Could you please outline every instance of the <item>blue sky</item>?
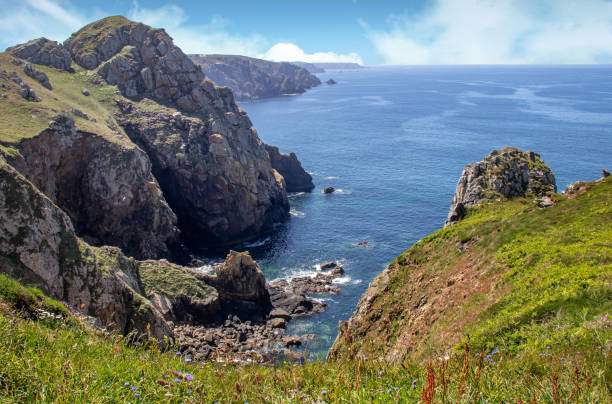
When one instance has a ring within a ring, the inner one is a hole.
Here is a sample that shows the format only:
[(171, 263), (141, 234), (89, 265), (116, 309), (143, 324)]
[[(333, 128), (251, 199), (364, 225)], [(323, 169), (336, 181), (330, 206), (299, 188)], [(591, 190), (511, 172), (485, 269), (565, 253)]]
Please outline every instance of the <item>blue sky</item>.
[(0, 47), (4, 48), (40, 36), (62, 41), (82, 25), (105, 16), (120, 14), (153, 26), (165, 28), (185, 52), (242, 54), (274, 60), (334, 61), (352, 61), (370, 65), (381, 64), (462, 64), (485, 63), (612, 63), (612, 0), (414, 0), (396, 1), (374, 0), (218, 0), (181, 1), (57, 0), (0, 0)]

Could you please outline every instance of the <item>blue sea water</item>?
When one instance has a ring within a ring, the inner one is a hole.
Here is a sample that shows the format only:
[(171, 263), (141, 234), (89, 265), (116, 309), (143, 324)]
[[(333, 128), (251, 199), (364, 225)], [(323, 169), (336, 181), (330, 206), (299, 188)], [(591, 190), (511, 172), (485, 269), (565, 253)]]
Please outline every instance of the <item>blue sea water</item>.
[[(346, 269), (346, 276), (340, 279), (342, 291), (339, 295), (323, 297), (329, 306), (325, 313), (291, 322), (288, 332), (298, 334), (315, 333), (319, 341), (308, 349), (324, 354), (336, 337), (338, 321), (348, 319), (369, 283), (392, 260), (416, 241), (443, 226), (458, 178), (468, 163), (480, 160), (494, 149), (511, 146), (537, 151), (554, 171), (560, 193), (571, 181), (599, 179), (603, 167), (612, 168), (612, 66), (420, 66), (375, 68), (347, 71), (331, 71), (320, 75), (322, 82), (333, 76), (338, 85), (323, 85), (304, 94), (242, 104), (264, 142), (278, 146), (282, 152), (296, 152), (306, 170), (312, 173), (316, 187), (314, 192), (291, 197), (291, 220), (279, 227), (274, 236), (245, 248), (252, 253), (269, 279), (314, 272), (317, 264), (327, 261), (340, 261)], [(339, 190), (334, 195), (324, 195), (321, 190), (329, 184)], [(360, 241), (371, 243), (367, 248), (353, 246)]]

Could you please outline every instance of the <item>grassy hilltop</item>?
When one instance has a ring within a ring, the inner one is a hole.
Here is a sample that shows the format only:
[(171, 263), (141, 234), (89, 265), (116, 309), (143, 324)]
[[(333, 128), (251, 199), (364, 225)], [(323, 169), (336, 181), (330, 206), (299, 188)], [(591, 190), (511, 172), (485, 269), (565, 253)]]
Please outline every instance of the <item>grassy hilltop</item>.
[[(90, 329), (58, 303), (3, 276), (0, 285), (0, 402), (203, 402), (240, 403), (315, 402), (560, 403), (610, 403), (612, 385), (610, 327), (612, 260), (612, 178), (598, 182), (578, 184), (575, 192), (567, 196), (555, 195), (556, 206), (540, 210), (531, 200), (520, 198), (471, 209), (464, 220), (422, 239), (390, 265), (393, 270), (381, 275), (373, 285), (384, 280), (386, 288), (377, 298), (363, 329), (343, 330), (334, 348), (339, 360), (326, 362), (242, 364), (197, 363), (173, 350), (161, 353), (155, 345), (129, 345), (129, 337), (101, 334)], [(409, 354), (394, 362), (378, 360), (382, 347), (394, 347), (404, 337), (408, 328), (398, 313), (415, 306), (411, 299), (411, 288), (420, 287), (431, 303), (438, 289), (448, 304), (437, 307)]]

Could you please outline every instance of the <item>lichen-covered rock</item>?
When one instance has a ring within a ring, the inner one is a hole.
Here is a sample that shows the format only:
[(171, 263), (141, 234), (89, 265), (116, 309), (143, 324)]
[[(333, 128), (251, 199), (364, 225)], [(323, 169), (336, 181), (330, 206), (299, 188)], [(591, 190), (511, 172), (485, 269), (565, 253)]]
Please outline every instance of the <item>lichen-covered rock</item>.
[(225, 262), (215, 268), (215, 273), (214, 284), (223, 300), (241, 300), (254, 302), (265, 307), (269, 306), (269, 295), (267, 290), (265, 277), (255, 261), (251, 257), (248, 252), (242, 252), (230, 251), (226, 258)]
[(54, 67), (60, 70), (71, 71), (71, 65), (72, 59), (69, 51), (62, 45), (44, 38), (40, 38), (7, 49), (7, 51), (15, 56), (33, 63), (43, 65)]
[(274, 146), (265, 145), (266, 149), (270, 158), (271, 166), (282, 175), (285, 181), (287, 192), (310, 192), (314, 187), (311, 175), (304, 170), (295, 153), (285, 154), (280, 153), (278, 148)]
[(149, 325), (152, 336), (159, 338), (172, 337), (172, 331), (157, 310), (142, 295), (136, 262), (124, 256), (119, 249), (109, 247), (99, 248), (91, 247), (77, 238), (68, 216), (20, 174), (0, 157), (0, 270), (29, 285), (38, 287), (55, 298), (64, 300), (81, 312), (95, 316), (102, 324), (125, 334), (133, 330), (144, 335)]
[[(128, 102), (118, 100), (117, 104), (119, 108), (118, 121), (132, 140), (148, 153), (153, 164), (153, 171), (158, 180), (167, 200), (178, 218), (178, 225), (186, 239), (193, 245), (226, 246), (243, 240), (252, 239), (271, 232), (274, 224), (287, 218), (289, 206), (285, 191), (271, 166), (263, 144), (253, 130), (239, 125), (239, 118), (229, 111), (224, 118), (205, 121), (169, 110), (145, 111)], [(236, 125), (231, 123), (235, 119)]]
[(38, 69), (33, 68), (31, 64), (25, 63), (23, 69), (24, 73), (28, 76), (36, 80), (44, 87), (52, 91), (52, 87), (46, 74)]
[(477, 205), (482, 199), (509, 198), (525, 196), (530, 193), (536, 196), (542, 196), (556, 191), (555, 177), (550, 168), (543, 162), (538, 154), (531, 151), (525, 152), (515, 148), (505, 148), (500, 150), (494, 150), (482, 161), (468, 165), (464, 170), (458, 182), (451, 206), (446, 225), (450, 225), (464, 217), (466, 213), (466, 207)]
[(50, 124), (49, 128), (32, 138), (22, 140), (18, 145), (20, 155), (11, 159), (10, 163), (16, 168), (70, 216), (79, 236), (94, 245), (114, 245), (122, 248), (125, 253), (136, 258), (156, 258), (172, 256), (172, 249), (176, 247), (179, 232), (175, 226), (176, 218), (166, 202), (157, 182), (151, 172), (151, 164), (147, 156), (139, 148), (123, 146), (91, 133), (77, 130), (71, 117), (67, 114), (59, 114)]
[(230, 87), (238, 100), (265, 98), (279, 96), (285, 94), (293, 94), (304, 93), (306, 90), (321, 84), (320, 80), (305, 69), (290, 63), (279, 63), (237, 55), (190, 55), (191, 59), (200, 66), (205, 73), (215, 84)]

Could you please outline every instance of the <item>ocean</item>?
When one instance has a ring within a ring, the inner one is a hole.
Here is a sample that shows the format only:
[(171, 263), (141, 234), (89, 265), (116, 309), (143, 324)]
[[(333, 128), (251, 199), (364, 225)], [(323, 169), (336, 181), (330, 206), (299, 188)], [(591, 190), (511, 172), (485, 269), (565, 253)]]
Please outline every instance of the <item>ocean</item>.
[[(417, 66), (411, 67), (380, 67), (355, 70), (331, 71), (318, 75), (322, 81), (332, 78), (339, 84), (329, 86), (324, 84), (303, 94), (240, 104), (248, 113), (263, 142), (279, 146), (281, 152), (295, 152), (306, 170), (312, 174), (316, 187), (313, 192), (291, 196), (291, 220), (280, 226), (272, 237), (242, 247), (253, 255), (269, 280), (313, 273), (321, 262), (334, 261), (341, 262), (347, 273), (338, 280), (343, 291), (339, 295), (321, 297), (329, 306), (324, 313), (290, 322), (287, 332), (298, 334), (315, 333), (318, 341), (306, 347), (312, 352), (325, 354), (336, 337), (338, 322), (348, 320), (369, 283), (387, 264), (417, 241), (443, 226), (458, 178), (466, 165), (484, 158), (491, 150), (511, 146), (538, 152), (555, 173), (559, 193), (572, 181), (599, 179), (603, 167), (612, 168), (612, 66)], [(333, 185), (338, 192), (324, 196), (322, 188)], [(368, 241), (368, 247), (355, 247), (359, 241)]]

